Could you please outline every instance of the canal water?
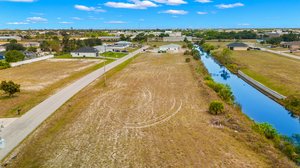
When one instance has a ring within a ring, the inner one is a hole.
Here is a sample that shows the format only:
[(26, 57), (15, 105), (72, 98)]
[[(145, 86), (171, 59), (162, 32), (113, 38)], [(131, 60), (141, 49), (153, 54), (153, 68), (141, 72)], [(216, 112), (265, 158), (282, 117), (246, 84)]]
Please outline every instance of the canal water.
[(300, 121), (299, 117), (293, 116), (290, 111), (287, 110), (282, 106), (247, 83), (236, 75), (232, 73), (223, 66), (222, 66), (216, 61), (208, 54), (204, 52), (199, 49), (201, 56), (201, 60), (214, 80), (219, 83), (226, 84), (230, 86), (235, 97), (236, 102), (240, 104), (244, 113), (249, 117), (255, 121), (260, 123), (265, 122), (271, 124), (281, 134), (288, 136), (295, 134), (300, 134)]

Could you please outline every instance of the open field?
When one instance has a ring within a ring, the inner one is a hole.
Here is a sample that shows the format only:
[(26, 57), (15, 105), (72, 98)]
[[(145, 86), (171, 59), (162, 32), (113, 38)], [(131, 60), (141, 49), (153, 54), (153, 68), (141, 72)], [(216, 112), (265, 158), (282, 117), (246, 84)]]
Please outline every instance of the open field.
[(49, 59), (51, 60), (42, 61), (13, 68), (6, 69), (4, 70), (0, 70), (0, 81), (7, 80), (11, 80), (21, 85), (21, 93), (16, 94), (16, 96), (12, 98), (7, 97), (1, 93), (0, 98), (0, 117), (15, 117), (17, 109), (21, 109), (21, 113), (25, 112), (35, 105), (37, 103), (41, 101), (52, 93), (53, 93), (58, 89), (74, 80), (91, 71), (102, 62), (102, 60), (94, 60), (66, 59)]
[(225, 116), (214, 117), (207, 113), (209, 103), (213, 100), (219, 99), (214, 92), (204, 85), (203, 76), (198, 80), (194, 67), (184, 62), (185, 58), (180, 54), (165, 54), (147, 53), (136, 58), (130, 65), (119, 72), (125, 65), (109, 72), (106, 86), (103, 86), (103, 80), (99, 79), (74, 97), (45, 122), (17, 148), (5, 162), (7, 167), (127, 167), (271, 167), (279, 166), (291, 167), (294, 165), (272, 147), (269, 141), (254, 133), (250, 128), (252, 122), (235, 109), (226, 105), (226, 109), (231, 116), (231, 121), (235, 126), (235, 130), (222, 125), (216, 125), (211, 121), (222, 120)]
[(300, 61), (279, 56), (271, 53), (259, 51), (233, 51), (233, 57), (238, 64), (246, 65), (246, 68), (241, 70), (258, 81), (264, 84), (274, 90), (282, 94), (287, 96), (296, 94), (300, 92), (300, 75), (297, 74), (297, 72), (300, 72)]

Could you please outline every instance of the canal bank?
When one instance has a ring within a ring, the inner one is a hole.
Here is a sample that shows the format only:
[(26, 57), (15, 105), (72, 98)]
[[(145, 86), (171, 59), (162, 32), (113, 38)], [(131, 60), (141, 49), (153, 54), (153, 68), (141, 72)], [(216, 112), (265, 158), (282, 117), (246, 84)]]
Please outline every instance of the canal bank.
[(259, 90), (267, 96), (278, 102), (280, 102), (277, 100), (281, 100), (286, 99), (286, 96), (282, 95), (279, 93), (267, 87), (261, 83), (255, 80), (241, 71), (239, 69), (237, 75), (246, 82), (254, 87)]
[(234, 95), (236, 99), (236, 102), (240, 104), (244, 113), (256, 122), (262, 123), (265, 122), (271, 124), (281, 135), (291, 136), (295, 134), (300, 134), (300, 121), (298, 117), (293, 116), (291, 112), (287, 110), (281, 105), (269, 97), (262, 93), (254, 87), (240, 78), (235, 74), (231, 73), (227, 68), (221, 65), (216, 61), (207, 53), (199, 49), (201, 56), (201, 60), (208, 71), (216, 82), (228, 85), (230, 86)]

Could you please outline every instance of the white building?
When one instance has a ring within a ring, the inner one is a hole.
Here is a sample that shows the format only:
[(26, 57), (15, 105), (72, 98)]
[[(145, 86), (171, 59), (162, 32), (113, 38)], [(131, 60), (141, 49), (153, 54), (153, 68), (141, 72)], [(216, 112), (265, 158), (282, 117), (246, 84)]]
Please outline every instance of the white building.
[(27, 48), (28, 47), (40, 47), (40, 43), (38, 42), (25, 42), (27, 43), (23, 43), (23, 46)]
[(20, 41), (22, 38), (18, 36), (0, 36), (0, 41), (6, 41), (14, 39), (18, 41)]
[(169, 45), (164, 45), (159, 47), (159, 51), (168, 52), (177, 52), (181, 50), (181, 46), (177, 44), (167, 44)]
[(72, 57), (98, 57), (99, 55), (99, 53), (97, 49), (92, 47), (85, 47), (81, 48), (77, 50), (71, 52)]
[(104, 44), (102, 45), (96, 46), (93, 48), (97, 49), (100, 54), (102, 53), (109, 52), (113, 52), (113, 50), (110, 46), (109, 48), (108, 45)]

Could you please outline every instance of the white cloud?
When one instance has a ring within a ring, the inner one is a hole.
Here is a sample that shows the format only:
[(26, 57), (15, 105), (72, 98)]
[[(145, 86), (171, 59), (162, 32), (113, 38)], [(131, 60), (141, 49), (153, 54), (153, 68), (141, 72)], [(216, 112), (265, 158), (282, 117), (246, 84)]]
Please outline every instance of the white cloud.
[(209, 13), (207, 12), (197, 12), (197, 14), (201, 15), (205, 15)]
[(153, 0), (154, 2), (170, 5), (176, 5), (187, 4), (187, 2), (183, 0)]
[(58, 23), (62, 24), (73, 24), (73, 22), (61, 21), (61, 22)]
[(226, 9), (230, 8), (241, 7), (245, 5), (241, 3), (235, 3), (231, 4), (220, 4), (215, 6), (221, 9)]
[(45, 22), (49, 21), (45, 18), (39, 17), (29, 17), (25, 20), (28, 22), (36, 23), (39, 22)]
[(73, 20), (82, 20), (82, 18), (78, 17), (72, 17)]
[(163, 11), (160, 13), (164, 13), (176, 15), (184, 15), (188, 13), (187, 11), (183, 10), (165, 10), (167, 11)]
[(113, 24), (125, 24), (127, 22), (121, 21), (109, 21), (104, 23)]
[(214, 1), (210, 0), (196, 0), (196, 2), (205, 3), (210, 3)]
[(150, 7), (157, 7), (158, 5), (148, 0), (131, 0), (132, 3), (115, 2), (109, 2), (105, 3), (106, 6), (114, 8), (118, 8), (135, 9), (146, 9)]
[(5, 24), (12, 25), (21, 25), (30, 24), (26, 22), (9, 22)]
[(90, 7), (82, 5), (76, 5), (73, 7), (79, 10), (93, 12), (105, 12), (105, 10), (94, 7)]

